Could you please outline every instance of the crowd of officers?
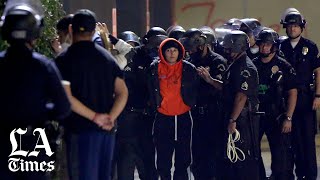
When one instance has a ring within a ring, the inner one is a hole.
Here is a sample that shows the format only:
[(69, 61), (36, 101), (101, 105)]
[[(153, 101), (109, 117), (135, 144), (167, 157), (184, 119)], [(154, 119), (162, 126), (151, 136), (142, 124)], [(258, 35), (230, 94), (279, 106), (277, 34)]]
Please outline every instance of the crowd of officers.
[[(282, 38), (272, 29), (262, 25), (255, 18), (231, 19), (215, 31), (209, 27), (193, 28), (187, 30), (177, 25), (169, 27), (166, 31), (160, 27), (152, 27), (141, 39), (132, 31), (121, 32), (117, 38), (110, 34), (105, 24), (97, 23), (93, 13), (88, 10), (79, 11), (74, 15), (69, 15), (60, 20), (57, 26), (60, 41), (54, 45), (57, 55), (55, 62), (59, 70), (47, 68), (49, 72), (56, 71), (58, 75), (48, 77), (54, 78), (49, 96), (50, 102), (54, 102), (54, 117), (50, 111), (50, 118), (63, 119), (67, 149), (68, 171), (70, 179), (107, 179), (111, 178), (122, 180), (134, 179), (135, 168), (141, 180), (171, 180), (186, 180), (190, 178), (189, 168), (196, 180), (231, 179), (256, 180), (260, 179), (291, 180), (295, 179), (293, 171), (298, 179), (317, 180), (317, 169), (315, 144), (316, 124), (315, 112), (320, 106), (320, 61), (316, 44), (310, 40), (301, 36), (307, 22), (299, 11), (291, 8), (287, 10), (281, 22), (286, 31), (287, 36)], [(14, 89), (24, 88), (6, 79), (9, 75), (8, 68), (23, 60), (23, 52), (31, 55), (26, 47), (21, 45), (20, 37), (13, 33), (3, 34), (11, 45), (7, 52), (1, 54), (0, 65), (0, 78)], [(8, 88), (0, 88), (1, 95), (0, 111), (7, 119), (18, 119), (22, 117), (14, 114), (18, 107), (8, 106), (12, 101)], [(270, 177), (266, 177), (260, 146), (263, 134), (267, 136), (270, 147), (272, 160)], [(235, 143), (237, 155), (242, 157), (233, 162), (227, 154), (228, 135), (240, 133), (240, 140)], [(57, 84), (60, 72), (64, 81), (64, 88), (66, 95), (61, 92), (62, 86)], [(22, 40), (24, 44), (39, 37), (33, 35)], [(28, 113), (30, 106), (23, 106), (20, 113)], [(33, 14), (24, 8), (12, 11), (26, 11), (28, 17)], [(9, 32), (21, 27), (8, 25)], [(21, 16), (21, 13), (8, 13), (7, 16)], [(70, 102), (73, 113), (67, 116)], [(41, 25), (32, 28), (30, 34)], [(27, 101), (32, 101), (26, 97), (22, 97)], [(170, 170), (174, 166), (173, 176)], [(6, 59), (16, 63), (10, 64)], [(40, 75), (38, 81), (45, 77)], [(41, 58), (33, 55), (32, 58)], [(106, 58), (106, 62), (100, 60)]]

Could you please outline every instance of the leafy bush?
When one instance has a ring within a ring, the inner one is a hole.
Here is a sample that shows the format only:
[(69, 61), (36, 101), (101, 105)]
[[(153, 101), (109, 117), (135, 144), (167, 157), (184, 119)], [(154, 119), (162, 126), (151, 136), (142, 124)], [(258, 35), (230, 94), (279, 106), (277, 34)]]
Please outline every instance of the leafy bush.
[[(51, 47), (51, 41), (57, 36), (56, 33), (55, 26), (59, 19), (63, 17), (66, 14), (63, 10), (63, 6), (61, 2), (61, 0), (41, 0), (41, 2), (43, 6), (45, 14), (44, 21), (44, 27), (41, 36), (37, 41), (36, 44), (36, 51), (48, 57), (52, 58), (54, 55), (54, 53)], [(5, 5), (5, 4), (7, 0), (1, 0), (0, 3), (0, 14), (2, 15)], [(1, 39), (0, 40), (0, 50), (4, 50), (8, 45), (6, 42)]]

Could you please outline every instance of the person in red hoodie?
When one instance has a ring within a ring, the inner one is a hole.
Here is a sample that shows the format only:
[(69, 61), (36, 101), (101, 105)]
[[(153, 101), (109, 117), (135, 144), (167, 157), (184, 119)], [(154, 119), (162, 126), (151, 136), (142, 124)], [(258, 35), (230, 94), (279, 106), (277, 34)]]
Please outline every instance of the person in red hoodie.
[(157, 170), (162, 180), (171, 180), (171, 172), (173, 151), (175, 153), (174, 166), (175, 166), (174, 177), (175, 180), (183, 180), (188, 179), (187, 169), (190, 165), (192, 161), (191, 151), (192, 133), (192, 128), (193, 124), (190, 109), (195, 105), (196, 99), (198, 82), (199, 78), (196, 71), (195, 66), (188, 62), (183, 60), (185, 51), (183, 45), (173, 38), (168, 38), (161, 43), (159, 49), (159, 59), (154, 61), (150, 66), (150, 71), (148, 81), (150, 94), (150, 102), (154, 110), (156, 110), (156, 114), (153, 129), (154, 140), (157, 156), (156, 160)]

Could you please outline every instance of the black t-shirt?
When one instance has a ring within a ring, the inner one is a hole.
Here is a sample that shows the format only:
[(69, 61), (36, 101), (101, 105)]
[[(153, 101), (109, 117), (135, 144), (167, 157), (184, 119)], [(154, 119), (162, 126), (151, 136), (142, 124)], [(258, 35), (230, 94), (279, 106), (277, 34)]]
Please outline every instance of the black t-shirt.
[[(276, 55), (275, 55), (271, 61), (267, 63), (262, 63), (260, 56), (252, 61), (256, 66), (258, 70), (259, 76), (259, 96), (260, 106), (271, 106), (277, 102), (278, 102), (280, 98), (285, 98), (286, 100), (287, 95), (287, 91), (292, 89), (297, 88), (296, 79), (296, 74), (294, 68), (285, 60)], [(280, 86), (283, 92), (278, 92)], [(282, 97), (278, 97), (280, 94), (277, 93), (281, 93), (281, 96)], [(261, 110), (264, 111), (266, 110)]]
[(292, 48), (290, 41), (290, 39), (287, 39), (282, 42), (280, 46), (280, 50), (282, 51), (284, 55), (286, 60), (291, 64), (296, 71), (297, 75), (297, 83), (299, 88), (308, 88), (311, 83), (312, 85), (313, 81), (313, 70), (319, 67), (320, 67), (320, 61), (317, 57), (318, 53), (318, 49), (316, 44), (309, 40), (302, 37), (301, 38), (295, 48)]
[[(115, 79), (118, 77), (123, 78), (123, 74), (110, 53), (98, 45), (90, 41), (80, 41), (69, 47), (67, 51), (63, 53), (56, 59), (56, 63), (62, 75), (63, 79), (69, 81), (71, 84), (72, 95), (75, 97), (85, 105), (94, 111), (100, 113), (109, 113), (114, 103), (114, 89)], [(99, 130), (98, 126), (94, 123), (77, 114), (73, 113), (66, 123), (66, 126), (69, 130), (77, 132), (95, 130)]]
[[(222, 77), (227, 68), (227, 61), (220, 55), (211, 51), (209, 51), (207, 55), (203, 58), (199, 59), (192, 59), (191, 62), (193, 64), (197, 67), (201, 66), (208, 69), (211, 76), (215, 79), (222, 80)], [(218, 94), (218, 90), (216, 89), (211, 85), (202, 79), (200, 79), (198, 95), (197, 102), (197, 106), (201, 106), (211, 104), (218, 99)]]
[(223, 78), (224, 85), (223, 88), (224, 96), (223, 94), (224, 100), (225, 110), (228, 116), (232, 112), (234, 103), (235, 97), (238, 92), (241, 92), (247, 95), (248, 99), (253, 107), (258, 104), (258, 75), (257, 70), (255, 66), (245, 53), (243, 56), (242, 56), (229, 66)]
[(1, 128), (6, 127), (15, 128), (28, 126), (32, 126), (35, 128), (42, 127), (44, 121), (49, 120), (60, 120), (66, 117), (70, 112), (70, 104), (67, 98), (61, 83), (60, 75), (53, 61), (49, 60), (42, 55), (31, 51), (23, 46), (13, 46), (0, 54), (0, 80), (1, 84), (0, 93), (0, 106)]

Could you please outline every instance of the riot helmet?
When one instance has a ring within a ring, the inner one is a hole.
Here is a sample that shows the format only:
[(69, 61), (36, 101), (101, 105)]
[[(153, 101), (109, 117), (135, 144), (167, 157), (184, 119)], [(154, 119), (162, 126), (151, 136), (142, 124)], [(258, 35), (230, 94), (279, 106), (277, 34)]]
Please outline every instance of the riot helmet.
[(184, 46), (187, 52), (188, 51), (196, 51), (198, 47), (205, 44), (206, 42), (206, 38), (207, 38), (205, 34), (200, 30), (196, 28), (192, 28), (188, 30), (187, 30), (184, 35), (183, 38), (180, 39), (180, 41)]
[(144, 46), (144, 48), (149, 58), (153, 59), (158, 57), (158, 51), (159, 47), (162, 42), (163, 41), (168, 38), (166, 35), (156, 35), (154, 36), (153, 36), (148, 39), (148, 43)]
[(4, 11), (4, 13), (2, 17), (1, 18), (1, 24), (0, 24), (2, 29), (1, 34), (2, 32), (2, 38), (10, 43), (17, 42), (29, 42), (38, 38), (40, 35), (41, 28), (43, 27), (43, 16), (42, 16), (35, 11), (32, 7), (27, 5), (28, 4), (17, 4), (16, 6), (12, 6)]
[(215, 33), (213, 29), (207, 26), (204, 26), (199, 29), (200, 30), (205, 34), (207, 38), (206, 39), (206, 43), (212, 46), (213, 48), (216, 45), (217, 41)]
[(265, 29), (260, 32), (256, 40), (257, 42), (257, 44), (264, 43), (269, 43), (274, 44), (279, 43), (279, 37), (278, 33), (273, 30), (274, 29), (269, 28), (267, 29)]
[(227, 50), (229, 54), (230, 53), (241, 53), (245, 51), (249, 48), (249, 39), (247, 35), (247, 34), (242, 31), (236, 30), (234, 30), (227, 34), (226, 34), (221, 44), (223, 48)]
[(260, 21), (254, 18), (243, 18), (245, 19), (241, 19), (240, 21), (245, 23), (253, 32), (254, 30), (255, 29), (261, 26), (261, 23), (259, 22)]
[(274, 29), (269, 28), (261, 31), (258, 36), (256, 41), (259, 46), (263, 43), (273, 44), (272, 45), (272, 46), (269, 53), (261, 53), (261, 48), (260, 51), (260, 55), (263, 57), (267, 57), (271, 54), (277, 51), (279, 47), (279, 37), (278, 33), (273, 30)]
[(292, 9), (290, 12), (290, 10), (285, 14), (284, 18), (280, 20), (280, 24), (284, 25), (283, 26), (283, 28), (286, 28), (288, 25), (295, 24), (299, 25), (302, 29), (305, 27), (306, 21), (300, 12), (296, 10)]
[(167, 35), (166, 31), (162, 28), (160, 27), (152, 27), (146, 34), (143, 38), (142, 42), (144, 43), (142, 44), (147, 44), (149, 39), (150, 38), (157, 35), (162, 35), (167, 36)]
[(124, 41), (128, 43), (131, 42), (135, 44), (135, 46), (140, 46), (140, 39), (134, 32), (130, 31), (125, 31), (121, 33), (120, 33), (118, 37), (118, 38), (123, 40)]
[(184, 33), (186, 32), (184, 28), (183, 27), (178, 25), (173, 25), (175, 26), (171, 26), (167, 29), (167, 33), (169, 38), (173, 38), (177, 40), (178, 40), (183, 37)]

